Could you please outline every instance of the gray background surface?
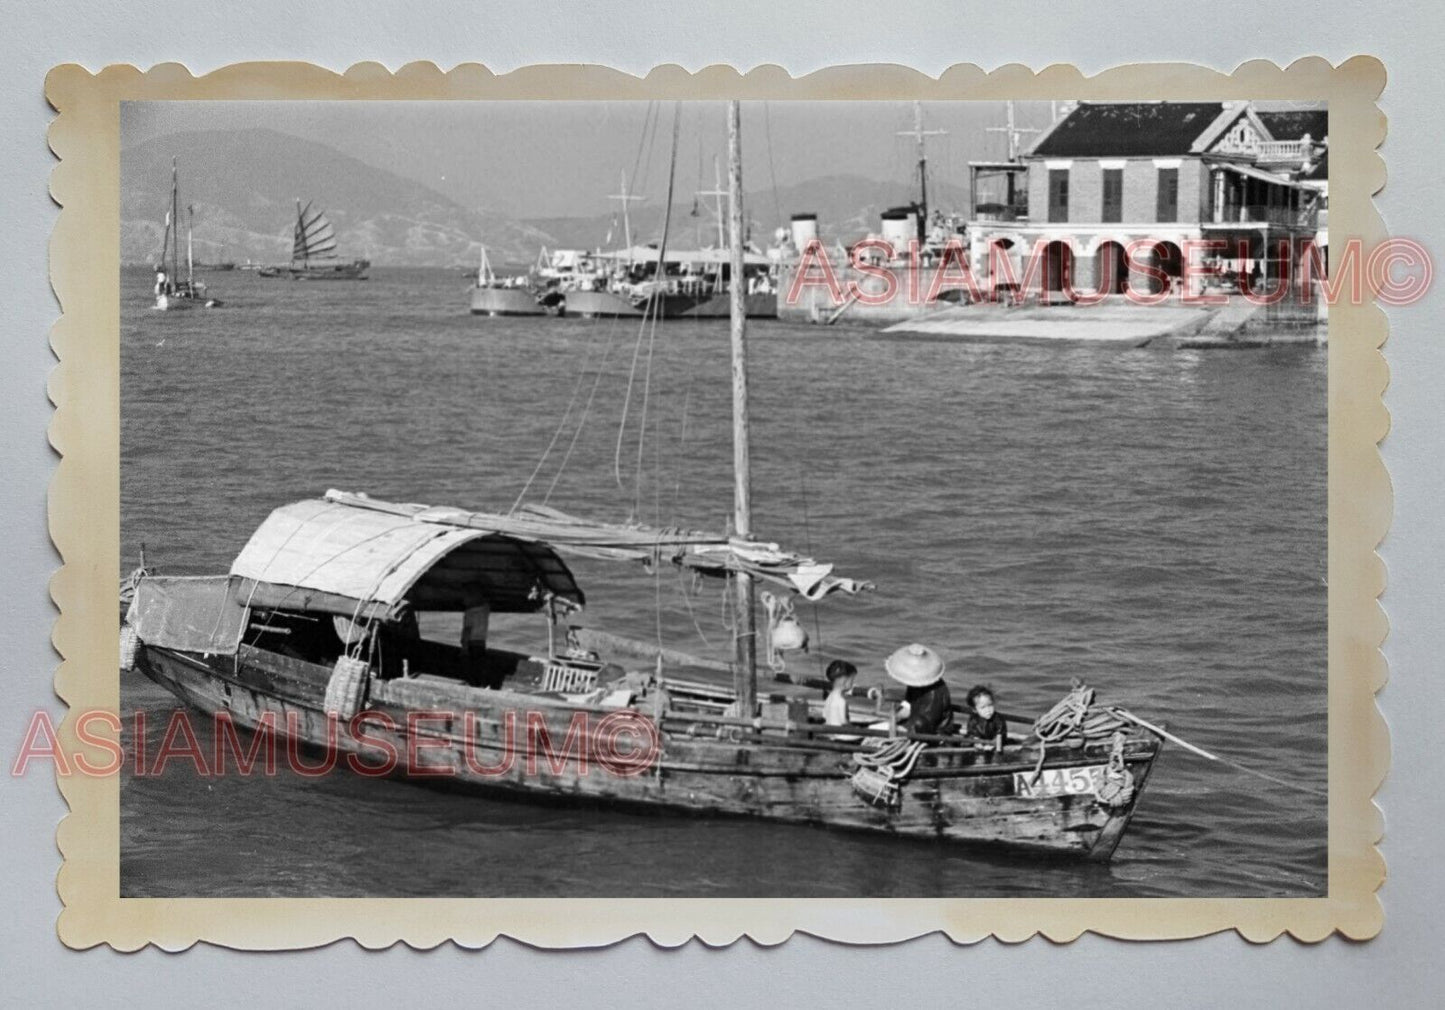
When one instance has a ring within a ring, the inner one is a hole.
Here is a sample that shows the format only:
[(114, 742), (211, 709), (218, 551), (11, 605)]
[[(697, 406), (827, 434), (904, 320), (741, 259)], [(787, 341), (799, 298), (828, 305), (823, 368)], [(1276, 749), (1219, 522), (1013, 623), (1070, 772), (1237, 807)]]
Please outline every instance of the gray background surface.
[[(1312, 53), (1337, 62), (1360, 52), (1382, 57), (1391, 76), (1382, 104), (1389, 117), (1389, 185), (1378, 202), (1393, 231), (1445, 249), (1438, 144), (1445, 78), (1437, 59), (1442, 34), (1431, 6), (1216, 1), (1187, 8), (1150, 4), (742, 2), (716, 6), (647, 2), (609, 10), (600, 4), (398, 3), (299, 4), (291, 0), (216, 3), (3, 2), (0, 192), (1, 408), (4, 412), (5, 603), (0, 628), (5, 705), (0, 706), (0, 756), (11, 765), (30, 713), (45, 706), (58, 718), (46, 580), (59, 562), (46, 535), (45, 491), (54, 460), (44, 436), (50, 409), (43, 383), (53, 361), (45, 337), (58, 309), (47, 284), (45, 253), (55, 211), (45, 189), (53, 158), (45, 145), (44, 73), (53, 64), (184, 61), (196, 73), (242, 59), (302, 58), (340, 69), (358, 60), (483, 62), (497, 71), (535, 62), (597, 62), (640, 73), (657, 63), (779, 63), (796, 74), (837, 63), (898, 62), (935, 74), (954, 62), (1047, 64), (1072, 61), (1088, 72), (1139, 60), (1187, 60), (1225, 69), (1257, 57), (1283, 64)], [(1086, 936), (1075, 943), (956, 946), (937, 936), (890, 948), (850, 949), (802, 937), (770, 950), (744, 942), (719, 952), (695, 944), (667, 953), (638, 938), (605, 951), (555, 955), (503, 941), (483, 952), (394, 950), (374, 955), (346, 942), (316, 952), (261, 956), (201, 947), (184, 955), (67, 951), (55, 938), (57, 853), (52, 833), (65, 809), (48, 771), (2, 782), (0, 969), (7, 1004), (290, 1005), (359, 1001), (635, 1005), (716, 1004), (961, 1005), (1017, 999), (1036, 1006), (1399, 1006), (1430, 1005), (1445, 976), (1441, 963), (1440, 770), (1435, 744), (1445, 694), (1440, 573), (1445, 570), (1440, 382), (1445, 379), (1445, 344), (1437, 290), (1423, 304), (1391, 312), (1389, 405), (1395, 427), (1383, 447), (1396, 489), (1396, 519), (1388, 542), (1391, 681), (1380, 698), (1393, 733), (1393, 771), (1378, 800), (1386, 811), (1386, 926), (1373, 942), (1250, 945), (1230, 934), (1188, 943), (1126, 944)]]

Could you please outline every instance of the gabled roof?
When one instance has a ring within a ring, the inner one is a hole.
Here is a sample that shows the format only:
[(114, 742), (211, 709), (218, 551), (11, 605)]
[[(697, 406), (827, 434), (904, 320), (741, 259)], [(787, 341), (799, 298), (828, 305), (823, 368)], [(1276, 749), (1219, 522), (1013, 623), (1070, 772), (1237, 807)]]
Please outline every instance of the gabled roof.
[(1241, 118), (1247, 119), (1262, 141), (1270, 141), (1276, 139), (1247, 102), (1234, 101), (1226, 103), (1222, 112), (1208, 128), (1196, 139), (1192, 148), (1192, 153), (1204, 153), (1210, 151)]
[(1258, 111), (1257, 114), (1275, 140), (1285, 141), (1300, 140), (1307, 134), (1313, 141), (1324, 141), (1328, 135), (1328, 109), (1323, 109), (1300, 110)]
[(1034, 157), (1124, 157), (1174, 156), (1190, 154), (1195, 143), (1226, 110), (1224, 102), (1103, 102), (1082, 103), (1041, 138), (1029, 154)]

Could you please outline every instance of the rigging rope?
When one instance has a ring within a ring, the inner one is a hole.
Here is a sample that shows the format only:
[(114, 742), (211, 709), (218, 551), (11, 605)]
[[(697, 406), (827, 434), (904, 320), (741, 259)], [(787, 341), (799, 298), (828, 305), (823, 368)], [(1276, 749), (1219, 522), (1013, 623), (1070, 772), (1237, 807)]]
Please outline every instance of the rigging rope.
[(666, 253), (674, 192), (681, 110), (681, 101), (675, 104), (667, 194), (662, 233), (659, 245), (654, 276), (654, 291), (645, 303), (652, 311), (645, 309), (634, 352), (618, 435), (614, 459), (614, 475), (620, 490), (622, 486), (620, 467), (621, 452), (643, 335), (648, 329), (649, 318), (651, 326), (644, 386), (642, 415), (639, 429), (638, 458), (635, 475), (632, 512), (635, 519), (640, 499), (641, 469), (646, 428), (647, 399), (650, 392), (650, 378), (657, 320), (661, 314), (666, 292)]
[(542, 469), (566, 426), (579, 395), (586, 372), (585, 363), (584, 368), (578, 372), (577, 380), (565, 411), (557, 427), (534, 469), (508, 511), (509, 516), (515, 513), (538, 475)]
[(776, 219), (779, 226), (784, 224), (774, 166), (771, 138), (770, 115), (770, 105), (766, 100), (763, 104), (765, 123), (765, 132), (767, 155)]
[[(812, 557), (811, 537), (807, 487), (806, 482), (806, 463), (802, 462), (800, 466), (800, 487), (804, 525), (805, 541), (805, 551), (808, 556)], [(823, 640), (821, 634), (820, 609), (815, 601), (811, 606), (817, 646), (814, 652), (815, 663), (820, 671), (823, 671), (824, 651)]]
[(555, 490), (575, 449), (592, 408), (605, 368), (613, 349), (618, 326), (616, 316), (610, 322), (608, 329), (607, 343), (593, 380), (593, 385), (578, 421), (576, 429), (556, 473), (542, 500), (543, 506), (547, 503)]

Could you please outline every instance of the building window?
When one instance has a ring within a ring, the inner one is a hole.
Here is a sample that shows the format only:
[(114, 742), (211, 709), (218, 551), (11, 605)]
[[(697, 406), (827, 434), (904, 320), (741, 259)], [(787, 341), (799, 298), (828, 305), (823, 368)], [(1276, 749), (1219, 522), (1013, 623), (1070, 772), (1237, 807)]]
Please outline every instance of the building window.
[(1179, 172), (1178, 168), (1160, 168), (1158, 172), (1157, 203), (1156, 221), (1163, 223), (1171, 223), (1178, 221), (1178, 194)]
[(1065, 169), (1050, 169), (1048, 175), (1048, 185), (1049, 199), (1048, 220), (1052, 223), (1062, 223), (1068, 221), (1068, 209), (1069, 171)]
[(1123, 169), (1104, 169), (1103, 174), (1103, 193), (1101, 222), (1106, 223), (1122, 223)]

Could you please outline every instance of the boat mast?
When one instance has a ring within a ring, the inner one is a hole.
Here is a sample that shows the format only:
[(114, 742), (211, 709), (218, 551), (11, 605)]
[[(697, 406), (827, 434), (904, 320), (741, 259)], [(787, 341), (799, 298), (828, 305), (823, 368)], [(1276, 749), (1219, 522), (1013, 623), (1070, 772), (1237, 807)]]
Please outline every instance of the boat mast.
[[(744, 229), (739, 100), (728, 102), (729, 195), (730, 199), (730, 314), (734, 451), (734, 524), (737, 537), (748, 538), (751, 532), (750, 472), (746, 351), (746, 286), (744, 282)], [(752, 577), (742, 571), (733, 575), (737, 616), (735, 636), (734, 682), (739, 716), (751, 720), (756, 710), (757, 689), (755, 593)]]
[[(296, 230), (297, 242), (301, 247), (303, 268), (308, 265), (309, 260), (303, 209), (300, 200), (296, 197), (297, 219)], [(294, 246), (292, 260), (295, 261)]]
[[(1000, 132), (1006, 134), (1006, 160), (1011, 163), (1019, 163), (1019, 141), (1022, 134), (1040, 132), (1035, 128), (1017, 128), (1015, 117), (1015, 103), (1011, 100), (1006, 102), (1006, 125), (1002, 127), (988, 127), (985, 132)], [(1011, 207), (1015, 204), (1016, 188), (1016, 174), (1010, 171), (1006, 176), (1007, 193), (1006, 198), (1007, 205)]]
[(920, 193), (916, 226), (919, 243), (924, 242), (927, 232), (928, 203), (927, 190), (927, 162), (925, 137), (946, 134), (944, 130), (925, 130), (923, 126), (923, 111), (921, 101), (914, 100), (913, 104), (914, 124), (912, 130), (899, 131), (899, 136), (909, 136), (915, 139), (917, 147), (917, 167), (919, 179)]
[(193, 220), (193, 205), (188, 205), (187, 261), (188, 268), (187, 277), (187, 284), (193, 286), (193, 244), (192, 240)]
[(610, 195), (608, 199), (621, 201), (624, 232), (624, 243), (630, 254), (632, 247), (632, 238), (630, 228), (630, 219), (628, 207), (630, 202), (645, 199), (643, 196), (628, 195), (625, 169), (621, 173), (621, 186), (619, 194)]
[[(718, 160), (714, 158), (715, 181), (713, 191), (700, 191), (697, 195), (703, 197), (711, 197), (713, 201), (713, 206), (717, 235), (717, 244), (719, 249), (728, 246), (727, 228), (723, 205), (723, 197), (730, 197), (731, 191), (722, 189)], [(720, 279), (723, 271), (722, 263), (715, 264), (715, 276)]]
[(178, 206), (178, 178), (176, 158), (173, 157), (172, 201), (171, 216), (171, 270), (170, 277), (173, 285), (178, 281), (178, 229), (179, 225)]

